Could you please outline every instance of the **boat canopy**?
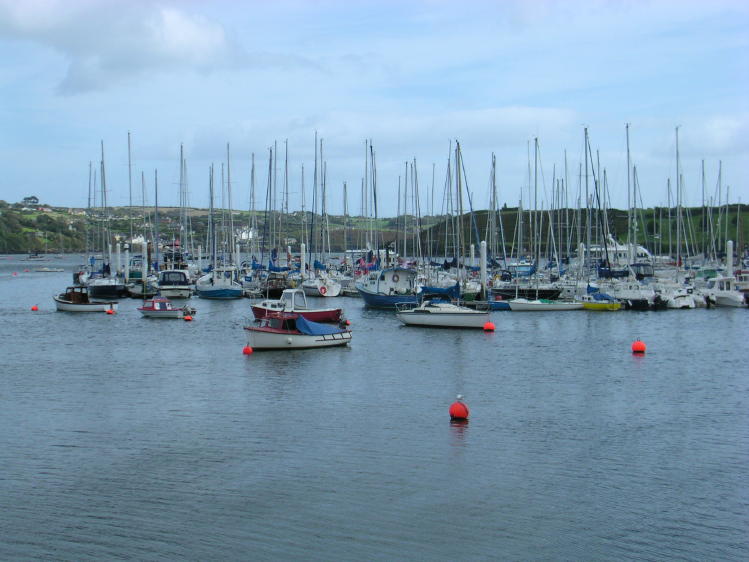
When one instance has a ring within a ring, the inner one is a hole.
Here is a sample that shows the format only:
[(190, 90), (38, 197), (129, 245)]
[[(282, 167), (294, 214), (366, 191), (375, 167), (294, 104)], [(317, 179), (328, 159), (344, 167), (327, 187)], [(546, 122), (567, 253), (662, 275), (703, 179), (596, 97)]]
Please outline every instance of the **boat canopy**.
[(334, 325), (324, 324), (310, 321), (300, 315), (296, 319), (296, 327), (302, 334), (311, 335), (328, 335), (341, 333), (343, 330)]

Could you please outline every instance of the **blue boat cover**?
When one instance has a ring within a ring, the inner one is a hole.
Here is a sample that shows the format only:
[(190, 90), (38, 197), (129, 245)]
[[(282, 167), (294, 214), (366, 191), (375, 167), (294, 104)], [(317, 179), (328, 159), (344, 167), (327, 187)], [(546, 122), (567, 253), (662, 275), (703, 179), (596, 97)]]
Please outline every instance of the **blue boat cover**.
[(460, 286), (457, 282), (456, 284), (450, 287), (444, 288), (440, 287), (422, 286), (420, 293), (422, 295), (438, 295), (445, 296), (456, 299), (460, 297)]
[(334, 325), (317, 323), (306, 319), (301, 315), (296, 318), (296, 327), (302, 334), (311, 335), (328, 335), (341, 333), (345, 331)]
[(617, 299), (605, 293), (597, 292), (595, 293), (591, 293), (593, 298), (597, 301), (617, 302)]

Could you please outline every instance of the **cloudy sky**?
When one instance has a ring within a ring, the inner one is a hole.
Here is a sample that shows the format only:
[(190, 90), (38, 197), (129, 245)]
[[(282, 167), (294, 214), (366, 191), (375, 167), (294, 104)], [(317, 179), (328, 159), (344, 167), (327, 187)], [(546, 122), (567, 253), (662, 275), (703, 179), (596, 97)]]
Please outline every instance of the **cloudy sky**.
[(645, 205), (666, 204), (668, 180), (676, 178), (675, 129), (678, 125), (685, 204), (699, 205), (702, 197), (701, 161), (705, 161), (707, 197), (717, 198), (718, 162), (723, 161), (723, 197), (749, 203), (749, 3), (742, 1), (515, 1), (461, 2), (423, 1), (219, 1), (0, 0), (0, 166), (0, 199), (13, 202), (32, 194), (53, 205), (87, 205), (89, 161), (98, 166), (100, 142), (104, 141), (109, 203), (120, 206), (129, 203), (127, 133), (132, 132), (134, 203), (141, 204), (140, 173), (145, 171), (149, 202), (153, 202), (153, 174), (159, 169), (159, 204), (178, 204), (179, 146), (185, 144), (191, 205), (208, 206), (208, 166), (225, 161), (227, 141), (231, 146), (233, 208), (249, 207), (250, 155), (255, 152), (258, 200), (263, 207), (270, 145), (289, 143), (290, 209), (301, 208), (300, 169), (304, 164), (307, 204), (310, 200), (315, 130), (324, 141), (329, 211), (342, 212), (344, 180), (349, 185), (349, 209), (359, 211), (365, 139), (371, 139), (376, 150), (380, 215), (395, 215), (398, 182), (407, 161), (416, 159), (424, 209), (435, 172), (434, 211), (440, 212), (449, 144), (460, 141), (475, 208), (487, 208), (491, 153), (497, 156), (499, 199), (514, 207), (520, 198), (529, 206), (529, 147), (537, 137), (540, 147), (539, 204), (548, 207), (554, 176), (563, 176), (566, 150), (570, 200), (577, 198), (584, 126), (606, 176), (613, 207), (627, 207), (626, 123), (630, 123), (631, 152)]

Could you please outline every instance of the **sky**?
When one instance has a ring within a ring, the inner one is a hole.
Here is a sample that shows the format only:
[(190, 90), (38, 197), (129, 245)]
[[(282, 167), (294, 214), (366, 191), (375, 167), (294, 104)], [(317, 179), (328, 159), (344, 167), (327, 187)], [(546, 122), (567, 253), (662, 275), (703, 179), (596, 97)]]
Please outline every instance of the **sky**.
[[(269, 147), (278, 144), (277, 182), (282, 187), (286, 142), (288, 146), (289, 210), (302, 209), (301, 171), (304, 166), (306, 209), (311, 206), (316, 132), (322, 140), (328, 212), (342, 214), (346, 181), (349, 214), (360, 214), (366, 140), (371, 140), (376, 157), (378, 216), (394, 216), (399, 209), (398, 186), (406, 181), (406, 162), (415, 162), (422, 214), (443, 212), (448, 156), (458, 141), (464, 158), (466, 192), (477, 210), (489, 207), (491, 157), (496, 154), (496, 181), (500, 205), (550, 208), (556, 179), (565, 179), (570, 205), (584, 192), (584, 129), (588, 130), (593, 159), (605, 179), (612, 207), (628, 207), (626, 123), (629, 127), (630, 156), (644, 206), (665, 205), (676, 192), (676, 132), (677, 126), (683, 204), (702, 205), (703, 188), (709, 202), (749, 202), (749, 4), (741, 0), (682, 1), (414, 1), (63, 0), (0, 0), (0, 198), (12, 203), (33, 194), (49, 205), (84, 207), (89, 201), (89, 161), (98, 170), (103, 140), (109, 205), (141, 205), (145, 177), (146, 204), (154, 204), (154, 171), (158, 171), (158, 204), (179, 205), (179, 146), (184, 146), (190, 205), (203, 208), (209, 205), (209, 166), (215, 164), (218, 185), (229, 142), (233, 209), (250, 208), (250, 156), (255, 153), (256, 209), (265, 209)], [(128, 178), (128, 132), (131, 136), (132, 188)]]

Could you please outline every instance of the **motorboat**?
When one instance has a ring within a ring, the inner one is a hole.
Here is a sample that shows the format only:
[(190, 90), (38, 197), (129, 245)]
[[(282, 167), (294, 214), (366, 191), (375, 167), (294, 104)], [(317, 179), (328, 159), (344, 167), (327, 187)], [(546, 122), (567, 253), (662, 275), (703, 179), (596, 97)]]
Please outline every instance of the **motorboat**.
[(137, 308), (141, 313), (143, 317), (152, 318), (183, 319), (186, 317), (190, 317), (196, 314), (196, 310), (186, 305), (182, 307), (174, 307), (171, 301), (165, 297), (156, 297), (144, 301), (143, 306)]
[(114, 301), (95, 301), (90, 299), (87, 286), (69, 286), (64, 293), (53, 296), (57, 311), (74, 312), (98, 312), (111, 310), (116, 311), (118, 307), (118, 302)]
[(296, 313), (273, 313), (261, 319), (257, 325), (251, 324), (244, 327), (248, 334), (248, 345), (254, 350), (306, 349), (328, 347), (345, 346), (351, 341), (352, 335), (350, 330), (335, 325), (313, 322)]
[(171, 298), (190, 298), (193, 291), (193, 287), (188, 270), (182, 269), (167, 269), (159, 272), (158, 282), (159, 294), (164, 297)]
[(740, 291), (736, 286), (736, 279), (732, 276), (718, 276), (710, 279), (702, 293), (711, 305), (722, 307), (747, 307), (746, 294)]
[(319, 322), (337, 323), (341, 320), (342, 314), (341, 308), (313, 308), (309, 307), (304, 290), (298, 288), (294, 289), (285, 289), (282, 293), (280, 299), (275, 299), (265, 300), (251, 306), (252, 311), (256, 319), (264, 318), (270, 314), (282, 312), (299, 314), (308, 320)]
[(436, 300), (423, 300), (421, 304), (403, 303), (397, 305), (396, 317), (406, 325), (452, 328), (475, 328), (482, 329), (489, 320), (489, 311), (469, 308), (444, 301)]

